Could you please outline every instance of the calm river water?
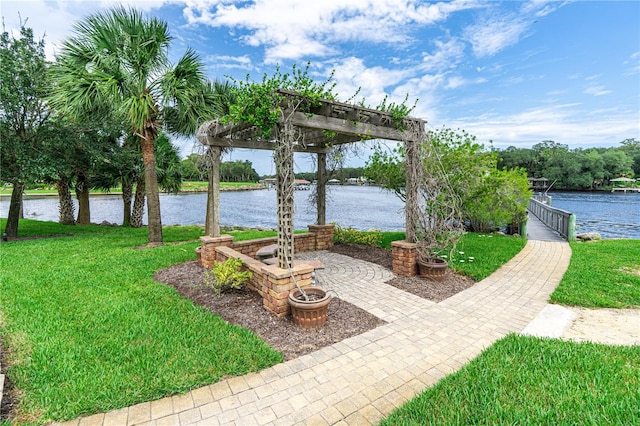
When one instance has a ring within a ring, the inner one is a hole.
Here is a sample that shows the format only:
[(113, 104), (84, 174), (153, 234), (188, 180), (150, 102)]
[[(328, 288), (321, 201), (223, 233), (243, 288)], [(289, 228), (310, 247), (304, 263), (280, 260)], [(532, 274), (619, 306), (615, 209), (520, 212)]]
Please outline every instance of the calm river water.
[[(550, 194), (553, 198), (553, 206), (572, 212), (576, 215), (578, 232), (598, 232), (605, 238), (627, 238), (640, 239), (640, 194), (582, 193), (571, 193), (555, 192)], [(350, 186), (328, 186), (327, 222), (337, 222), (340, 226), (366, 230), (372, 228), (387, 230), (404, 230), (403, 203), (395, 196), (376, 187)], [(221, 192), (221, 224), (275, 228), (277, 219), (275, 190)], [(182, 224), (204, 224), (206, 212), (206, 193), (179, 195), (161, 195), (162, 221), (164, 225)], [(107, 221), (113, 223), (122, 223), (123, 214), (122, 199), (118, 194), (91, 197), (91, 221), (97, 223)], [(24, 214), (26, 218), (49, 221), (58, 221), (58, 203), (56, 197), (33, 198), (29, 196), (24, 202)], [(309, 201), (309, 191), (295, 191), (296, 210), (295, 229), (305, 229), (308, 224), (315, 223), (316, 212)], [(6, 217), (9, 203), (8, 196), (0, 199), (0, 216)]]

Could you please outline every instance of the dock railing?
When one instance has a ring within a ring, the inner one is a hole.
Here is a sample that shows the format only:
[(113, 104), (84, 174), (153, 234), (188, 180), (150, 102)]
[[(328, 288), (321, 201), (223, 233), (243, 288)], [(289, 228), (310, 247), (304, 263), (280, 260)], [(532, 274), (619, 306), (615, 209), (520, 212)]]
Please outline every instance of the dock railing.
[(545, 195), (533, 195), (529, 202), (528, 210), (547, 226), (553, 230), (558, 232), (561, 236), (569, 241), (575, 241), (576, 237), (575, 224), (576, 224), (575, 215), (572, 213), (561, 209), (555, 208), (550, 205), (552, 198)]
[(536, 194), (532, 194), (532, 199), (534, 199), (547, 205), (550, 206), (552, 205), (552, 197), (546, 194), (540, 193)]

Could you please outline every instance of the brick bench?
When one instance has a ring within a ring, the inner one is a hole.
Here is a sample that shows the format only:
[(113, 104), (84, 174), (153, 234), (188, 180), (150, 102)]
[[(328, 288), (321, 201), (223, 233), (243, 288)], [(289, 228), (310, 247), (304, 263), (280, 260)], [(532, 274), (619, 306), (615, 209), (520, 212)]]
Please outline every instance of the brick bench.
[(277, 252), (277, 248), (278, 250), (277, 244), (271, 244), (261, 248), (256, 252), (256, 256), (263, 262), (269, 264), (275, 264), (266, 261), (271, 259), (275, 258), (277, 264), (277, 257), (276, 259)]

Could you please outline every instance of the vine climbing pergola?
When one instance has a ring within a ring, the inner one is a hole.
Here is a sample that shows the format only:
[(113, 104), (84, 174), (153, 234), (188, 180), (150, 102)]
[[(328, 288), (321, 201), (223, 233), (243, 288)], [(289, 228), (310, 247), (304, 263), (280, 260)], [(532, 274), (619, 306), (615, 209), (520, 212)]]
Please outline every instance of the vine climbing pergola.
[(294, 225), (294, 152), (317, 154), (317, 225), (326, 225), (326, 156), (334, 146), (375, 139), (403, 142), (407, 162), (405, 224), (407, 242), (415, 242), (416, 214), (418, 207), (418, 178), (415, 171), (419, 169), (419, 142), (425, 139), (425, 121), (417, 118), (394, 118), (392, 113), (324, 99), (315, 102), (310, 106), (305, 97), (295, 92), (280, 89), (276, 91), (282, 100), (279, 110), (279, 120), (266, 138), (264, 130), (252, 124), (242, 122), (225, 124), (217, 120), (202, 123), (197, 133), (197, 138), (203, 145), (208, 146), (211, 163), (209, 182), (208, 212), (206, 228), (209, 237), (220, 237), (220, 219), (219, 184), (221, 153), (224, 148), (243, 148), (269, 150), (273, 151), (276, 168), (277, 208), (278, 217), (277, 236), (278, 267), (285, 269), (292, 268), (294, 249), (293, 239)]

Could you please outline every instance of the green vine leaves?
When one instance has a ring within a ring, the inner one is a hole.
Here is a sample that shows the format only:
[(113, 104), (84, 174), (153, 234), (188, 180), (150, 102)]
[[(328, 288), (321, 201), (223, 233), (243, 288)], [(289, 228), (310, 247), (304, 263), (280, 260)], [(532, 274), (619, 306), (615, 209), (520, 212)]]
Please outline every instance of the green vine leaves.
[[(328, 78), (321, 82), (315, 81), (310, 74), (310, 62), (303, 67), (293, 64), (291, 73), (283, 73), (278, 66), (272, 76), (264, 74), (261, 83), (252, 82), (248, 74), (245, 80), (237, 80), (230, 78), (233, 83), (236, 101), (229, 109), (229, 113), (222, 118), (223, 124), (244, 122), (257, 126), (265, 139), (272, 137), (273, 131), (283, 112), (283, 108), (290, 107), (284, 105), (285, 97), (279, 90), (296, 92), (294, 109), (307, 114), (311, 116), (321, 104), (321, 100), (338, 100), (335, 91), (336, 84), (333, 80), (335, 71), (331, 72)], [(406, 128), (405, 120), (414, 109), (418, 100), (411, 106), (407, 105), (408, 93), (402, 103), (389, 102), (387, 95), (376, 109), (380, 111), (390, 113), (392, 122), (399, 131)], [(360, 92), (359, 88), (348, 100), (352, 102)], [(364, 98), (358, 104), (366, 108)]]
[(296, 110), (309, 113), (320, 104), (321, 99), (335, 100), (337, 96), (333, 93), (336, 83), (332, 82), (333, 72), (325, 81), (318, 83), (309, 74), (310, 62), (303, 68), (293, 65), (291, 74), (287, 73), (281, 73), (279, 66), (271, 77), (264, 75), (261, 83), (251, 82), (248, 74), (245, 80), (239, 81), (231, 78), (236, 88), (236, 103), (230, 107), (230, 113), (221, 119), (224, 123), (235, 122), (244, 122), (252, 124), (260, 128), (264, 138), (269, 138), (282, 113), (282, 109), (285, 98), (278, 90), (286, 90), (298, 93)]

